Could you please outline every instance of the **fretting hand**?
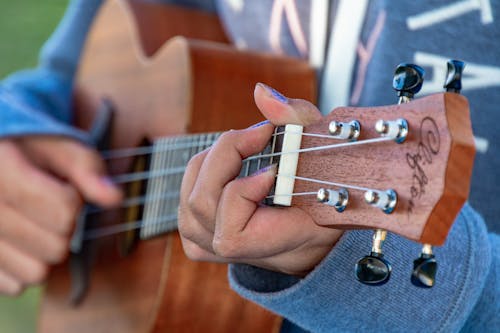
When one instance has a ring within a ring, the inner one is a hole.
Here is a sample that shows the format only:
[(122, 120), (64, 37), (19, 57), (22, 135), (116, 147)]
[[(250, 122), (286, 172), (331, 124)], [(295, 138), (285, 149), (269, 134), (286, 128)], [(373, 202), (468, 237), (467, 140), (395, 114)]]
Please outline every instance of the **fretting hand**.
[(193, 260), (246, 263), (272, 270), (295, 275), (303, 275), (315, 267), (329, 251), (341, 235), (342, 231), (318, 226), (307, 213), (298, 208), (263, 207), (260, 203), (268, 193), (275, 179), (276, 168), (272, 166), (264, 169), (249, 177), (236, 179), (240, 172), (243, 159), (264, 149), (271, 137), (275, 125), (283, 125), (289, 123), (308, 125), (321, 119), (321, 115), (315, 106), (303, 100), (288, 99), (266, 85), (258, 84), (255, 89), (255, 101), (257, 106), (269, 122), (243, 130), (235, 130), (224, 133), (211, 148), (193, 157), (186, 170), (181, 189), (181, 196), (179, 212), (179, 228), (185, 252)]
[(0, 294), (15, 295), (21, 292), (25, 286), (43, 281), (48, 271), (49, 265), (62, 261), (68, 253), (69, 240), (75, 220), (84, 200), (103, 206), (112, 206), (121, 202), (121, 193), (105, 176), (104, 164), (97, 153), (72, 140), (58, 137), (29, 136), (18, 139), (5, 139), (0, 142), (0, 155), (2, 159), (0, 166)]

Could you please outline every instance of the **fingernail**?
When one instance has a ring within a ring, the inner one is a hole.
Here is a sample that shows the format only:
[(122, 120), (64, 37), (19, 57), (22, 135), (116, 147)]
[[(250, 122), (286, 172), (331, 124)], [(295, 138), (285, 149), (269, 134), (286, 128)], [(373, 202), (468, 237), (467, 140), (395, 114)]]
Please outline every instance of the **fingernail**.
[(263, 121), (258, 123), (251, 126), (250, 128), (256, 128), (270, 123), (270, 121), (269, 120), (265, 120)]
[(255, 176), (269, 172), (270, 173), (276, 173), (277, 168), (277, 164), (272, 164), (270, 165), (265, 167), (258, 170), (251, 175), (251, 176)]
[(103, 185), (107, 187), (114, 188), (116, 188), (116, 184), (113, 181), (109, 176), (102, 176), (100, 180)]
[(269, 92), (270, 96), (281, 103), (286, 104), (288, 103), (288, 98), (273, 88), (262, 83), (257, 83), (262, 87), (268, 92)]

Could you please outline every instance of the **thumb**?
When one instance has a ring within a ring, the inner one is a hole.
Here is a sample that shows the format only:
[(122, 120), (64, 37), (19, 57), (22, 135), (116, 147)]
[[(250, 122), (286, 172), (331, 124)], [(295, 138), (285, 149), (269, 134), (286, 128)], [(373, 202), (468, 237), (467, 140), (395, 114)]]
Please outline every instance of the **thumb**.
[(305, 100), (299, 99), (291, 99), (284, 96), (274, 89), (262, 83), (258, 83), (255, 88), (254, 93), (255, 102), (261, 113), (275, 125), (295, 124), (304, 126), (312, 124), (320, 120), (322, 116), (319, 110), (311, 103)]
[(106, 170), (105, 165), (98, 153), (80, 143), (69, 139), (54, 137), (30, 137), (22, 140), (23, 146), (27, 152), (28, 156), (37, 161), (43, 167), (57, 176), (72, 184), (85, 200), (101, 206), (109, 207), (118, 204), (122, 199), (122, 193), (112, 182), (106, 175)]

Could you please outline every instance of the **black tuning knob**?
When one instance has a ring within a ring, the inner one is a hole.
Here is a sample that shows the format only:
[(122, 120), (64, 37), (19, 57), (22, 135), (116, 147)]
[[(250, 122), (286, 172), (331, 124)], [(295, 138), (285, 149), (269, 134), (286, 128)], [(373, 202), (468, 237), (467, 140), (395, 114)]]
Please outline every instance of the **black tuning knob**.
[(413, 273), (412, 271), (411, 281), (415, 286), (425, 288), (430, 288), (434, 286), (437, 269), (437, 263), (433, 254), (428, 254), (422, 253), (414, 262)]
[(389, 262), (383, 258), (383, 254), (374, 252), (371, 252), (370, 255), (364, 257), (358, 260), (355, 266), (355, 274), (357, 279), (361, 282), (368, 285), (377, 286), (385, 284), (389, 280), (392, 268)]
[(414, 64), (402, 63), (396, 67), (396, 68), (393, 80), (393, 88), (398, 92), (398, 96), (407, 98), (411, 99), (415, 94), (419, 92), (423, 84), (424, 76), (425, 71), (421, 67)]
[(369, 255), (365, 256), (358, 260), (355, 266), (355, 275), (359, 282), (369, 285), (376, 286), (385, 284), (389, 280), (392, 268), (389, 262), (383, 257), (382, 250), (382, 246), (385, 240), (387, 233), (387, 231), (378, 228), (373, 235), (373, 242), (372, 249)]
[(460, 93), (462, 87), (461, 83), (462, 73), (465, 66), (465, 62), (458, 60), (448, 60), (447, 65), (447, 74), (444, 86), (447, 92)]

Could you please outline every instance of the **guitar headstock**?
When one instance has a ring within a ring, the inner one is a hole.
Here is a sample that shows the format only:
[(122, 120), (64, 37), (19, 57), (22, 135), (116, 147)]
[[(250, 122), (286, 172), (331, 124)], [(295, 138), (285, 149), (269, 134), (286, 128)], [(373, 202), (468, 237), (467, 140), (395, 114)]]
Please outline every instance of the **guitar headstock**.
[[(341, 107), (336, 109), (318, 123), (304, 128), (304, 134), (318, 134), (330, 136), (329, 129), (331, 122), (346, 123), (356, 120), (360, 126), (359, 136), (356, 141), (340, 140), (318, 137), (303, 136), (301, 149), (345, 143), (343, 147), (300, 153), (296, 176), (345, 185), (339, 186), (296, 180), (294, 192), (316, 192), (321, 188), (336, 190), (343, 188), (349, 192), (348, 203), (343, 212), (339, 213), (329, 205), (320, 203), (314, 196), (295, 196), (292, 204), (305, 210), (321, 225), (349, 229), (358, 228), (385, 229), (421, 243), (442, 245), (455, 218), (468, 196), (474, 153), (474, 145), (467, 101), (461, 94), (441, 93), (422, 98), (403, 104), (370, 108)], [(398, 144), (396, 139), (370, 143), (370, 139), (383, 137), (375, 128), (379, 120), (394, 121), (405, 119), (409, 127), (406, 139)], [(386, 213), (381, 209), (368, 204), (365, 196), (369, 190), (378, 191), (395, 190), (398, 200), (390, 214)]]
[(423, 70), (416, 65), (402, 64), (396, 70), (393, 86), (398, 92), (399, 104), (386, 106), (362, 108), (348, 107), (337, 108), (319, 122), (304, 128), (294, 125), (285, 127), (284, 143), (289, 141), (293, 144), (284, 144), (281, 153), (289, 161), (294, 161), (298, 167), (282, 168), (280, 163), (274, 196), (275, 203), (299, 207), (310, 215), (320, 225), (343, 229), (376, 229), (371, 254), (362, 258), (356, 264), (356, 276), (361, 282), (374, 285), (386, 283), (389, 278), (391, 270), (390, 264), (383, 258), (382, 246), (387, 230), (424, 244), (420, 257), (414, 261), (413, 284), (429, 288), (433, 285), (437, 266), (431, 246), (443, 244), (454, 221), (468, 196), (475, 151), (468, 102), (459, 92), (461, 87), (460, 78), (464, 63), (450, 60), (445, 87), (449, 92), (436, 94), (415, 100), (410, 99), (422, 88)]

